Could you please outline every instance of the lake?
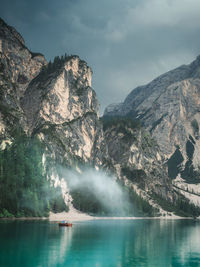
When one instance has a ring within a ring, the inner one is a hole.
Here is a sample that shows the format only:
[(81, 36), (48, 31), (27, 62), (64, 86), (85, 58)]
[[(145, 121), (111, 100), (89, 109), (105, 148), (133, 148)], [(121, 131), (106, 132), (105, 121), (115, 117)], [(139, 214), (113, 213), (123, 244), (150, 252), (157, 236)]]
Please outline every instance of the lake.
[(0, 266), (29, 267), (65, 266), (88, 267), (96, 267), (147, 266), (200, 266), (200, 222), (191, 220), (145, 220), (100, 220), (74, 223), (72, 228), (61, 227), (59, 228), (57, 224), (46, 221), (0, 221)]

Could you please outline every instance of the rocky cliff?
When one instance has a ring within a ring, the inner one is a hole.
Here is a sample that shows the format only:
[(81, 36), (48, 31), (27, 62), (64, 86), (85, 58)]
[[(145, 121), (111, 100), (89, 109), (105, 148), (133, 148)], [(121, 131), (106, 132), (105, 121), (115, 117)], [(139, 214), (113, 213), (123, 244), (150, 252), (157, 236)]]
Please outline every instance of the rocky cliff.
[(20, 34), (12, 27), (7, 25), (1, 18), (0, 20), (0, 107), (1, 105), (0, 114), (0, 137), (5, 138), (11, 136), (14, 130), (14, 125), (22, 125), (23, 130), (26, 130), (25, 120), (23, 112), (20, 105), (20, 99), (23, 95), (29, 83), (40, 72), (42, 65), (43, 67), (47, 63), (43, 55), (31, 52), (25, 45), (24, 41)]
[[(162, 154), (168, 166), (168, 173), (170, 178), (173, 179), (174, 186), (179, 189), (182, 193), (188, 192), (187, 196), (196, 203), (200, 204), (200, 200), (198, 196), (199, 192), (197, 189), (200, 185), (199, 167), (200, 163), (199, 157), (200, 153), (199, 133), (200, 115), (199, 111), (200, 95), (200, 57), (198, 57), (191, 64), (182, 66), (166, 73), (157, 78), (148, 84), (134, 89), (126, 98), (124, 102), (117, 105), (110, 105), (105, 111), (105, 115), (115, 115), (123, 116), (128, 115), (141, 121), (145, 129), (149, 131), (158, 144)], [(195, 189), (191, 184), (196, 184)], [(196, 194), (194, 199), (192, 192)]]
[(138, 121), (136, 121), (129, 117), (104, 117), (103, 120), (105, 140), (108, 148), (108, 153), (119, 178), (130, 188), (146, 200), (150, 202), (152, 206), (157, 208), (161, 213), (166, 214), (165, 213), (155, 200), (155, 196), (160, 199), (162, 199), (169, 203), (175, 203), (178, 196), (176, 192), (173, 189), (167, 174), (167, 169), (164, 165), (162, 156), (159, 147), (155, 141), (150, 135), (141, 125)]
[[(27, 119), (27, 123), (29, 130), (29, 134), (36, 134), (50, 147), (52, 143), (52, 153), (61, 158), (70, 164), (70, 160), (75, 158), (80, 159), (84, 162), (95, 162), (96, 165), (101, 164), (101, 158), (104, 153), (102, 145), (102, 132), (99, 126), (98, 117), (98, 103), (96, 98), (96, 94), (91, 87), (91, 78), (92, 72), (85, 62), (80, 60), (78, 56), (71, 56), (66, 58), (59, 68), (46, 76), (45, 80), (42, 73), (30, 83), (21, 101), (22, 108)], [(57, 145), (57, 151), (54, 150)], [(98, 156), (96, 151), (99, 151)]]
[(68, 56), (53, 66), (48, 65), (45, 71), (41, 72), (36, 78), (31, 81), (21, 101), (21, 105), (27, 121), (29, 135), (36, 135), (46, 147), (45, 158), (52, 162), (49, 176), (54, 183), (61, 185), (66, 202), (71, 206), (71, 199), (66, 181), (62, 175), (58, 173), (56, 165), (61, 165), (67, 168), (74, 168), (79, 171), (80, 166), (86, 164), (98, 168), (104, 165), (108, 156), (103, 135), (103, 131), (99, 122), (98, 107), (98, 103), (95, 92), (91, 86), (92, 71), (85, 62), (81, 60), (78, 56)]

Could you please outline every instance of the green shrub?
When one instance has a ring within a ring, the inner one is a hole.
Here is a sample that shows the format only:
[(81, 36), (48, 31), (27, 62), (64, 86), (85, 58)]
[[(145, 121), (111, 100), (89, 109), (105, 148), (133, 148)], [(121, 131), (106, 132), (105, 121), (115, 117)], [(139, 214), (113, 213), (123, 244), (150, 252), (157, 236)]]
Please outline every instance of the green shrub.
[(9, 211), (4, 208), (3, 208), (1, 213), (0, 214), (0, 218), (12, 218), (15, 216), (9, 212)]

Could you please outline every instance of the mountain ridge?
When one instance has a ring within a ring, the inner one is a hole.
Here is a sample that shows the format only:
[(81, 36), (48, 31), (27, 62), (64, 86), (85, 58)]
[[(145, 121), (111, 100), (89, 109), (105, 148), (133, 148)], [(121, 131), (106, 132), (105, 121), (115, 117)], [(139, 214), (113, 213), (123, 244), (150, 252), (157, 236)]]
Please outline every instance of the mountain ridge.
[[(200, 164), (199, 158), (200, 152), (199, 134), (200, 112), (199, 106), (200, 100), (200, 55), (193, 62), (188, 65), (183, 65), (158, 77), (146, 85), (138, 87), (129, 94), (121, 104), (110, 106), (105, 110), (104, 116), (128, 116), (139, 119), (146, 130), (149, 131), (158, 144), (165, 159), (168, 165), (168, 174), (174, 183), (174, 187), (178, 187), (180, 192), (182, 187), (187, 191), (187, 184), (200, 184), (199, 168)], [(199, 202), (195, 199), (195, 203)]]

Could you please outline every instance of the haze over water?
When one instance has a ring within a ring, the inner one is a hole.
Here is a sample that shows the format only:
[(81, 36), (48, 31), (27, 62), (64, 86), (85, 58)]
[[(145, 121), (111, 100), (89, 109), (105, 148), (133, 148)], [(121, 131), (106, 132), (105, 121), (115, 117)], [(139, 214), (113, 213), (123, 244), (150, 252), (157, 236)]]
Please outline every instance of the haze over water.
[(97, 267), (144, 266), (200, 266), (200, 222), (196, 222), (191, 220), (147, 220), (102, 220), (74, 223), (72, 228), (59, 228), (57, 224), (44, 221), (0, 221), (0, 266), (31, 266), (64, 266)]

